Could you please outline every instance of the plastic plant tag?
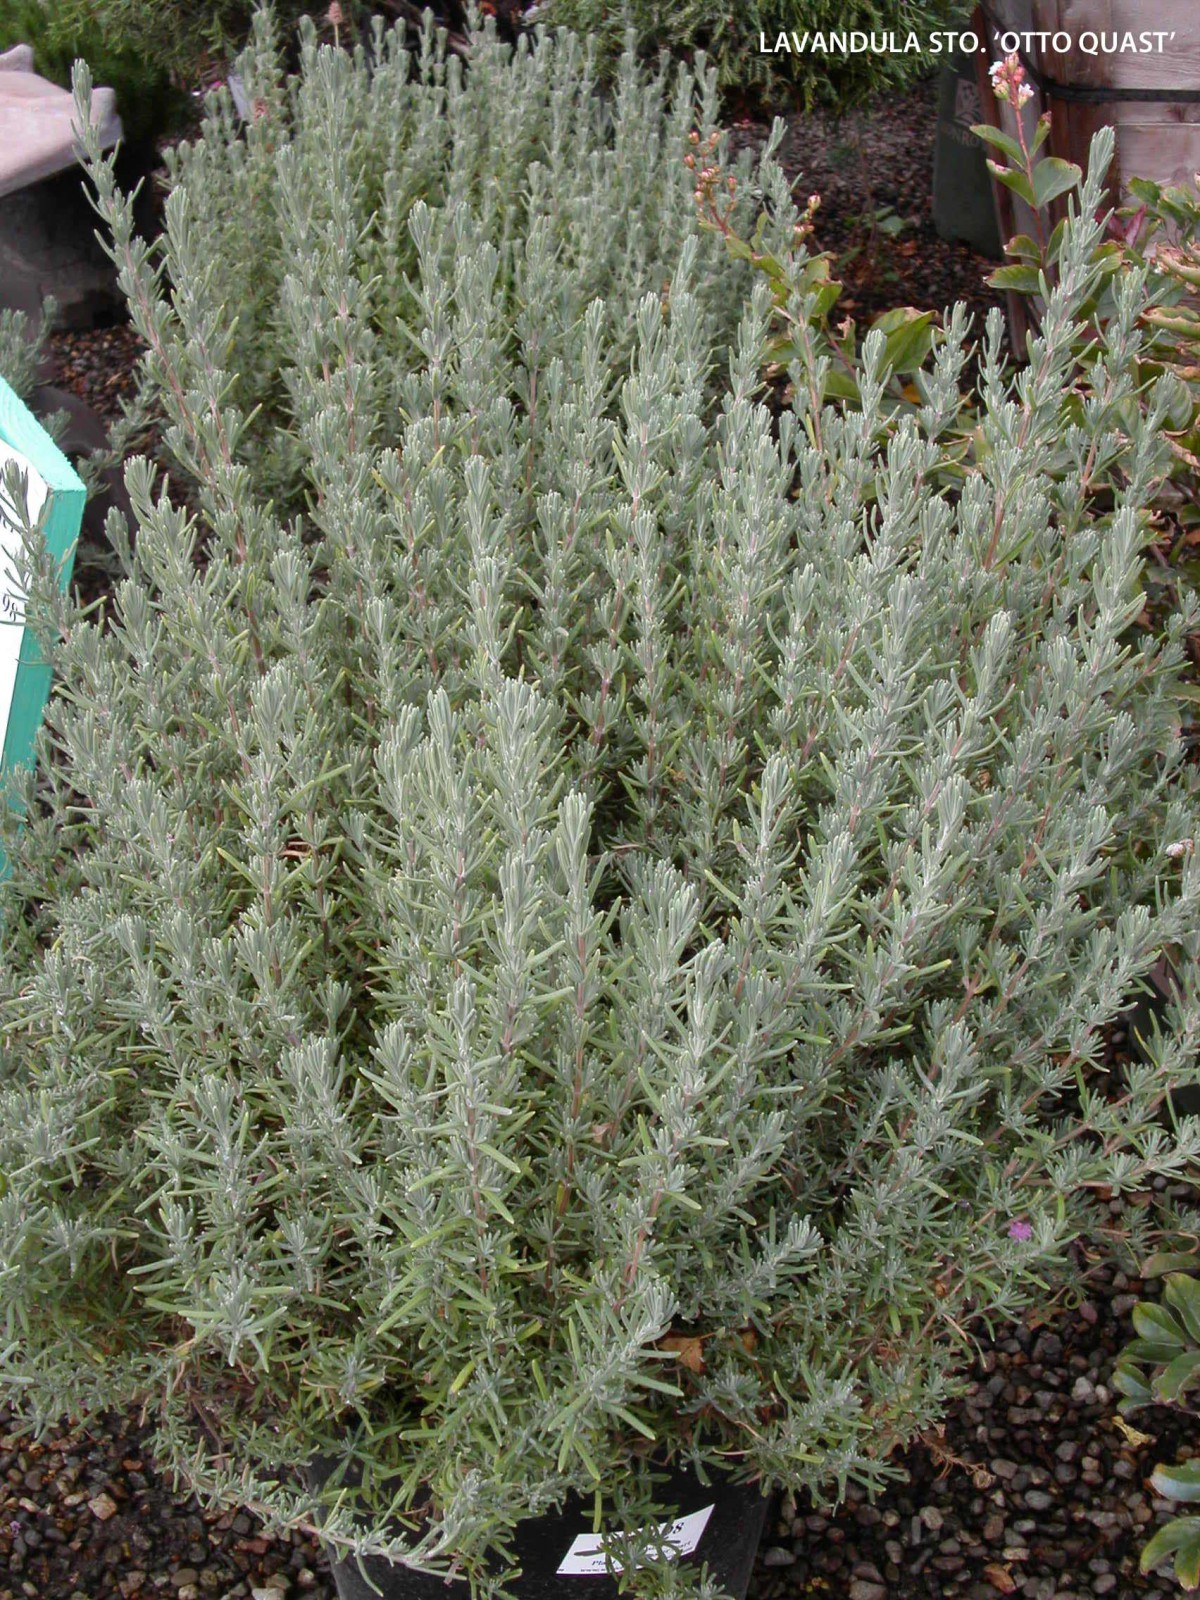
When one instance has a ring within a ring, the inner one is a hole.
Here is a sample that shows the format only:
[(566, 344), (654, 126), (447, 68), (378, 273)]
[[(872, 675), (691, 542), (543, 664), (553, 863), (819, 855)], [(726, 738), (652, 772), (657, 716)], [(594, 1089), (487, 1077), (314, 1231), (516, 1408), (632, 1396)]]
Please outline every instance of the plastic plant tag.
[[(14, 567), (23, 545), (19, 509), (24, 486), (24, 507), (32, 525), (40, 525), (50, 555), (58, 564), (62, 587), (69, 582), (86, 496), (85, 487), (66, 458), (8, 384), (0, 378), (0, 785), (10, 768), (31, 763), (36, 735), (49, 693), (51, 669), (41, 656), (34, 633), (27, 625), (25, 599)], [(18, 481), (16, 503), (11, 492), (14, 470)], [(0, 876), (6, 868), (0, 854)]]
[[(714, 1509), (713, 1504), (659, 1526), (656, 1531), (664, 1543), (664, 1554), (668, 1560), (690, 1555), (698, 1545)], [(559, 1575), (607, 1575), (611, 1569), (604, 1552), (604, 1534), (581, 1534), (575, 1538), (557, 1569)], [(612, 1561), (611, 1570), (618, 1573), (623, 1570), (619, 1562)]]

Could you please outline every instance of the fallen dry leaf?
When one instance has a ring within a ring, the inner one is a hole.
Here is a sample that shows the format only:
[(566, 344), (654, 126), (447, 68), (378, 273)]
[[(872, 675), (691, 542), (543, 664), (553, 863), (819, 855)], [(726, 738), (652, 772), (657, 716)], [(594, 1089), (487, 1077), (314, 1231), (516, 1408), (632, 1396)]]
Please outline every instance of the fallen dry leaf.
[(706, 1370), (701, 1336), (668, 1334), (658, 1342), (658, 1347), (674, 1354), (681, 1365), (698, 1374)]
[(1006, 1595), (1013, 1593), (1017, 1587), (1017, 1581), (1006, 1567), (996, 1564), (989, 1564), (983, 1568), (983, 1575), (992, 1586), (999, 1592)]
[(1141, 1448), (1153, 1441), (1154, 1436), (1142, 1432), (1133, 1427), (1122, 1417), (1118, 1415), (1111, 1418), (1113, 1426), (1119, 1430), (1133, 1448)]

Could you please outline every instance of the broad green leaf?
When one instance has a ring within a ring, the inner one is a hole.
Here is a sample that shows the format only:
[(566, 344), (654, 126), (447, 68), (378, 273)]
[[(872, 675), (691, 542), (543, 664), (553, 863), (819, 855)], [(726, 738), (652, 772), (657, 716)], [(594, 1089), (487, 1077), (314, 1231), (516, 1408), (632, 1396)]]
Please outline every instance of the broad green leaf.
[(1027, 175), (1022, 171), (1004, 168), (989, 160), (987, 164), (989, 170), (998, 181), (1016, 194), (1032, 207), (1036, 207), (1034, 190)]
[(1041, 250), (1035, 241), (1027, 234), (1016, 234), (1005, 243), (1004, 250), (1007, 255), (1018, 256), (1035, 263), (1040, 263), (1041, 257)]
[(910, 372), (920, 368), (928, 356), (932, 346), (932, 312), (917, 312), (914, 308), (906, 307), (887, 313), (873, 322), (872, 329), (882, 329), (886, 337), (884, 355), (885, 364), (894, 373)]
[(1192, 1516), (1176, 1518), (1157, 1531), (1144, 1548), (1139, 1561), (1139, 1568), (1144, 1573), (1149, 1572), (1172, 1554), (1200, 1543), (1200, 1518)]
[(1019, 167), (1024, 165), (1025, 158), (1017, 139), (989, 124), (972, 125), (972, 130), (980, 139), (1005, 155), (1010, 162)]
[(1194, 1459), (1170, 1465), (1158, 1464), (1152, 1473), (1151, 1482), (1157, 1493), (1165, 1497), (1189, 1503), (1200, 1500), (1200, 1459)]
[(1025, 294), (1044, 294), (1043, 276), (1039, 268), (1031, 265), (1013, 264), (996, 269), (987, 279), (988, 284), (994, 288), (1009, 289)]
[(850, 400), (854, 402), (860, 401), (861, 397), (857, 383), (851, 375), (844, 372), (831, 370), (826, 374), (824, 386), (825, 398), (837, 398)]
[(1165, 1403), (1177, 1403), (1187, 1389), (1193, 1386), (1200, 1377), (1200, 1351), (1191, 1351), (1176, 1357), (1155, 1380), (1152, 1387), (1156, 1399)]
[(1162, 190), (1161, 186), (1149, 180), (1132, 176), (1126, 186), (1134, 199), (1151, 207), (1156, 206), (1162, 195)]
[(1161, 1344), (1177, 1346), (1176, 1352), (1186, 1344), (1186, 1337), (1180, 1323), (1166, 1307), (1142, 1302), (1134, 1307), (1132, 1315), (1134, 1329), (1141, 1338)]
[(1188, 1274), (1176, 1272), (1167, 1277), (1164, 1290), (1164, 1298), (1181, 1319), (1186, 1330), (1193, 1341), (1200, 1343), (1200, 1282)]
[(1033, 185), (1035, 205), (1042, 210), (1058, 197), (1076, 187), (1081, 178), (1081, 168), (1058, 157), (1048, 156), (1039, 161), (1033, 170)]

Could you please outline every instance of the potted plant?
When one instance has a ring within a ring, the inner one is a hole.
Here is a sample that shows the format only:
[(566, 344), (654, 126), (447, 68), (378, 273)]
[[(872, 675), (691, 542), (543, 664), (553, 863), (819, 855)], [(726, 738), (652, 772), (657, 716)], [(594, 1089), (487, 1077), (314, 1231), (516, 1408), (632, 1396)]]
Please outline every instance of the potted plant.
[[(159, 1458), (201, 1494), (322, 1532), (346, 1596), (385, 1569), (512, 1591), (532, 1518), (566, 1516), (552, 1583), (570, 1552), (645, 1592), (742, 1581), (696, 1533), (719, 1484), (824, 1493), (893, 1474), (892, 1451), (938, 1419), (969, 1342), (969, 1318), (1010, 1318), (1036, 1297), (1088, 1217), (1089, 1187), (1182, 1170), (1200, 1148), (1197, 1124), (1158, 1126), (1167, 1088), (1196, 1070), (1196, 792), (1180, 729), (1182, 649), (1195, 606), (1131, 644), (1162, 444), (1158, 402), (1141, 395), (1129, 325), (1101, 336), (1080, 402), (1075, 313), (1095, 286), (1097, 178), (1084, 191), (1029, 376), (1005, 383), (993, 323), (969, 453), (958, 428), (965, 320), (952, 316), (905, 416), (890, 406), (883, 331), (855, 358), (854, 402), (821, 404), (825, 359), (804, 355), (813, 297), (784, 296), (791, 389), (778, 415), (760, 398), (764, 365), (783, 346), (757, 271), (809, 281), (783, 179), (688, 168), (697, 106), (627, 66), (612, 121), (590, 94), (587, 57), (569, 37), (508, 53), (482, 35), (466, 78), (431, 45), (416, 78), (384, 40), (374, 69), (307, 39), (300, 78), (282, 82), (263, 38), (243, 69), (255, 114), (241, 131), (223, 99), (175, 168), (160, 269), (141, 246), (100, 151), (88, 163), (147, 357), (147, 388), (192, 506), (175, 505), (144, 457), (125, 469), (137, 532), (108, 519), (125, 574), (102, 617), (62, 599), (32, 529), (22, 571), (57, 678), (37, 770), (17, 777), (0, 828), (11, 871), (0, 890), (0, 1389), (32, 1423), (138, 1400), (156, 1420)], [(1104, 1032), (1166, 947), (1191, 956), (1144, 1068), (1117, 1085), (1100, 1058)], [(719, 185), (733, 248), (697, 219)], [(502, 124), (507, 184), (487, 179)]]

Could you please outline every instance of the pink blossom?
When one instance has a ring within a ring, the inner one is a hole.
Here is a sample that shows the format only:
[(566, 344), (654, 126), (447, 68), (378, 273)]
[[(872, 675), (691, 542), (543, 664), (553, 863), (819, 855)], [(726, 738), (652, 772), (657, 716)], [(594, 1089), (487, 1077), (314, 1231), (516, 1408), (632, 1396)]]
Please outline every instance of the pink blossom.
[(1031, 1224), (1027, 1219), (1020, 1218), (1011, 1220), (1008, 1226), (1008, 1234), (1011, 1239), (1022, 1241), (1029, 1241), (1033, 1236), (1033, 1229)]
[(1010, 102), (1019, 110), (1033, 98), (1034, 90), (1026, 81), (1024, 68), (1019, 56), (1014, 53), (1001, 62), (995, 62), (989, 70), (994, 94), (999, 101)]

